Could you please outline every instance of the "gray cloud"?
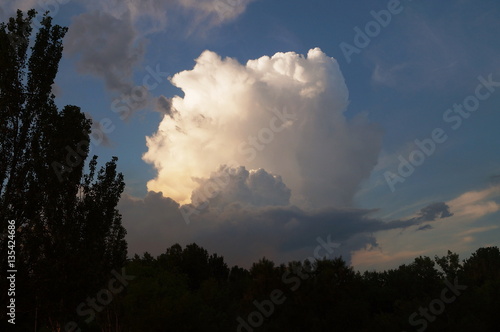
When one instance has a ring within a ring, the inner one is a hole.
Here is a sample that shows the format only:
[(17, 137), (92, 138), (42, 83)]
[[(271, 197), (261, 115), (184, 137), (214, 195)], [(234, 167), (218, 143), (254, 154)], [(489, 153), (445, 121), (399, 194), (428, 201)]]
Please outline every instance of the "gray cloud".
[(85, 116), (86, 118), (91, 120), (92, 121), (91, 128), (90, 139), (94, 141), (92, 142), (97, 145), (109, 146), (113, 145), (107, 134), (105, 133), (107, 130), (106, 128), (102, 128), (100, 122), (95, 120), (90, 113), (86, 112), (85, 111)]
[(496, 174), (498, 175), (491, 175), (489, 178), (489, 182), (496, 185), (496, 184), (500, 184), (500, 175)]
[(154, 33), (164, 31), (168, 28), (168, 18), (177, 15), (189, 8), (189, 16), (200, 24), (208, 20), (215, 25), (222, 24), (237, 17), (245, 11), (246, 7), (251, 0), (210, 0), (200, 1), (178, 0), (160, 0), (126, 1), (114, 0), (106, 1), (90, 0), (82, 3), (87, 11), (73, 18), (65, 39), (65, 52), (69, 55), (77, 58), (77, 68), (81, 73), (93, 75), (104, 80), (107, 89), (114, 94), (122, 104), (118, 108), (123, 110), (126, 104), (126, 113), (120, 113), (121, 119), (126, 119), (136, 111), (150, 106), (161, 113), (171, 115), (166, 97), (153, 98), (148, 88), (135, 84), (133, 80), (133, 72), (142, 61), (148, 41), (148, 36)]
[(449, 217), (453, 215), (454, 214), (450, 213), (448, 205), (445, 204), (447, 203), (442, 202), (438, 202), (429, 205), (421, 209), (419, 213), (419, 218), (424, 221), (433, 221), (437, 218), (444, 218)]
[(416, 231), (421, 231), (433, 229), (433, 226), (428, 224), (418, 227)]
[(103, 79), (108, 89), (120, 92), (130, 93), (133, 86), (131, 79), (134, 67), (142, 60), (145, 44), (137, 41), (138, 34), (135, 30), (129, 14), (125, 14), (121, 17), (117, 18), (105, 12), (95, 11), (82, 14), (74, 18), (65, 40), (65, 51), (70, 55), (79, 57), (78, 68), (80, 72), (94, 75)]
[(172, 117), (175, 111), (172, 107), (172, 103), (170, 99), (162, 95), (160, 97), (156, 98), (156, 102), (155, 109), (158, 112), (169, 116)]
[[(325, 239), (330, 236), (331, 241), (342, 244), (335, 252), (349, 262), (354, 251), (378, 246), (374, 233), (387, 230), (402, 229), (419, 225), (421, 230), (428, 229), (429, 225), (421, 225), (430, 221), (427, 216), (403, 220), (384, 221), (370, 216), (375, 210), (327, 208), (306, 211), (295, 206), (244, 206), (240, 201), (231, 204), (211, 206), (192, 215), (188, 226), (182, 217), (179, 204), (170, 198), (164, 198), (161, 193), (149, 192), (145, 199), (136, 199), (124, 194), (118, 206), (123, 216), (123, 222), (128, 232), (129, 254), (147, 252), (158, 255), (174, 243), (186, 244), (195, 242), (209, 250), (223, 255), (229, 263), (247, 267), (253, 262), (264, 256), (279, 262), (301, 259), (311, 256), (319, 237)], [(441, 219), (450, 215), (442, 212), (449, 208), (445, 205), (441, 210)], [(431, 204), (425, 211), (438, 209)]]
[(222, 209), (228, 205), (238, 203), (243, 205), (256, 206), (275, 206), (288, 205), (292, 191), (284, 184), (280, 176), (271, 174), (262, 169), (254, 171), (249, 171), (243, 166), (233, 168), (223, 165), (207, 179), (196, 179), (199, 185), (199, 187), (193, 191), (191, 199), (194, 205), (199, 205), (207, 201), (212, 208)]
[(21, 11), (26, 12), (31, 9), (35, 9), (39, 12), (43, 12), (52, 9), (46, 4), (36, 0), (2, 0), (2, 3), (0, 7), (0, 21), (4, 22), (10, 18), (15, 16), (18, 9), (23, 10)]

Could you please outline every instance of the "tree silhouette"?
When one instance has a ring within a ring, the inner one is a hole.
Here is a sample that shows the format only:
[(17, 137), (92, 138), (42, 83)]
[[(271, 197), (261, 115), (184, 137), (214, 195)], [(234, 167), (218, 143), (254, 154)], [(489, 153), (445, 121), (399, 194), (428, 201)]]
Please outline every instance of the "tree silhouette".
[[(431, 316), (432, 321), (427, 321), (426, 331), (498, 331), (497, 313), (500, 308), (500, 278), (495, 274), (498, 269), (498, 247), (480, 248), (461, 264), (456, 262), (457, 255), (451, 252), (439, 261), (447, 261), (449, 276), (456, 276), (456, 280), (437, 270), (437, 265), (427, 256), (416, 257), (412, 262), (386, 271), (368, 271), (361, 275), (340, 258), (317, 260), (310, 265), (306, 262), (294, 261), (277, 266), (273, 261), (263, 258), (252, 264), (249, 270), (236, 266), (232, 267), (227, 277), (220, 277), (210, 262), (214, 257), (224, 276), (226, 269), (223, 257), (216, 254), (210, 254), (203, 248), (193, 243), (184, 248), (176, 243), (156, 258), (146, 252), (141, 258), (137, 255), (127, 263), (127, 269), (138, 277), (118, 301), (123, 320), (128, 331), (251, 331), (400, 331), (418, 331), (422, 326), (411, 325), (410, 316), (426, 308), (430, 315), (429, 306), (435, 305), (450, 284), (466, 285), (466, 289), (445, 304), (444, 312)], [(281, 292), (283, 300), (271, 306), (272, 291)], [(448, 299), (456, 293), (448, 290)], [(252, 326), (249, 317), (253, 317)]]
[(458, 272), (461, 268), (461, 266), (459, 260), (459, 255), (452, 252), (448, 250), (447, 255), (440, 258), (437, 256), (435, 256), (435, 261), (438, 265), (443, 271), (446, 278), (450, 280), (455, 280), (453, 279), (457, 276)]
[[(62, 41), (67, 29), (53, 24), (51, 18), (45, 13), (31, 48), (28, 42), (32, 32), (31, 26), (36, 13), (33, 9), (25, 15), (19, 10), (16, 17), (0, 25), (0, 154), (0, 215), (7, 220), (16, 220), (16, 259), (18, 291), (16, 295), (17, 319), (22, 328), (24, 322), (30, 328), (48, 326), (54, 331), (64, 327), (65, 322), (73, 318), (78, 304), (99, 290), (108, 281), (112, 269), (120, 269), (126, 259), (125, 229), (121, 226), (121, 217), (115, 208), (124, 187), (123, 176), (116, 171), (116, 157), (97, 171), (97, 156), (90, 161), (88, 174), (84, 174), (84, 166), (89, 150), (89, 137), (91, 123), (77, 106), (67, 105), (60, 112), (55, 104), (52, 88), (63, 49)], [(7, 240), (1, 239), (2, 268), (6, 267)], [(6, 232), (6, 223), (2, 222), (2, 235)], [(7, 300), (2, 292), (2, 304)]]

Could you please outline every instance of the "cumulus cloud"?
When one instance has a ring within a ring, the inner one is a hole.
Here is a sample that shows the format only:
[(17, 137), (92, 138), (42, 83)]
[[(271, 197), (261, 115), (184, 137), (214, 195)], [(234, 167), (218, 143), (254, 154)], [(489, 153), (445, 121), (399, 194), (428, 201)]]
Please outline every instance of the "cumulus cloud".
[(213, 208), (223, 209), (230, 204), (238, 203), (247, 206), (270, 206), (289, 205), (290, 191), (282, 181), (280, 176), (271, 174), (262, 169), (249, 171), (242, 166), (237, 168), (233, 168), (223, 165), (207, 179), (194, 179), (200, 186), (193, 191), (191, 200), (196, 208), (203, 204), (208, 204)]
[(154, 165), (158, 172), (157, 177), (148, 182), (148, 190), (160, 192), (183, 204), (190, 202), (191, 194), (200, 182), (196, 179), (209, 178), (211, 173), (223, 165), (235, 167), (243, 166), (248, 170), (264, 169), (268, 173), (279, 175), (292, 193), (291, 202), (303, 206), (349, 206), (361, 181), (367, 177), (376, 163), (381, 143), (382, 131), (361, 116), (349, 121), (344, 116), (348, 102), (348, 91), (336, 60), (316, 48), (309, 51), (306, 57), (293, 52), (277, 53), (271, 57), (267, 56), (241, 64), (234, 59), (221, 57), (213, 52), (205, 51), (199, 57), (194, 68), (175, 74), (171, 80), (174, 85), (183, 90), (184, 97), (175, 96), (172, 100), (172, 107), (177, 112), (171, 117), (164, 117), (156, 133), (147, 138), (148, 151), (142, 156), (145, 161)]

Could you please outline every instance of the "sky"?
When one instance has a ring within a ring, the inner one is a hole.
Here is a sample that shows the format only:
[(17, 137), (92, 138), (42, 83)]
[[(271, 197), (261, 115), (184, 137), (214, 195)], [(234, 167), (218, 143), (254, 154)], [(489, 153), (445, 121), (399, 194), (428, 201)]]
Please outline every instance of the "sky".
[(500, 245), (500, 162), (498, 125), (500, 121), (500, 4), (494, 0), (427, 1), (423, 0), (358, 0), (146, 0), (139, 2), (111, 0), (5, 0), (0, 7), (0, 18), (3, 22), (18, 9), (49, 10), (55, 23), (68, 27), (58, 75), (53, 86), (57, 106), (77, 105), (94, 121), (90, 153), (98, 155), (101, 165), (117, 155), (119, 171), (124, 174), (126, 187), (118, 206), (128, 233), (129, 256), (147, 251), (156, 256), (175, 243), (183, 245), (195, 242), (209, 251), (219, 253), (231, 265), (247, 267), (264, 256), (278, 263), (319, 257), (315, 250), (322, 243), (329, 254), (342, 255), (356, 270), (383, 270), (410, 262), (419, 255), (442, 256), (450, 250), (465, 258), (479, 247)]

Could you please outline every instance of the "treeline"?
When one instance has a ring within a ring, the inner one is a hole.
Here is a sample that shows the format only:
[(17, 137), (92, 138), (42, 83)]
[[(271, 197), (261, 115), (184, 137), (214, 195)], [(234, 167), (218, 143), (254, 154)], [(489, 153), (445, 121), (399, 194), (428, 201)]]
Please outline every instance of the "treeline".
[[(133, 277), (121, 293), (88, 325), (80, 321), (83, 331), (323, 331), (499, 331), (500, 295), (500, 250), (496, 247), (481, 248), (460, 263), (458, 255), (451, 252), (442, 257), (417, 257), (411, 264), (404, 264), (395, 269), (379, 272), (373, 271), (362, 273), (356, 272), (340, 258), (316, 261), (311, 263), (295, 261), (279, 265), (265, 258), (253, 264), (249, 270), (236, 266), (229, 268), (220, 255), (211, 254), (194, 243), (183, 248), (177, 243), (155, 258), (146, 252), (141, 258), (137, 255), (126, 263), (126, 274)], [(114, 326), (104, 326), (112, 321)]]

